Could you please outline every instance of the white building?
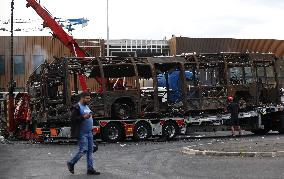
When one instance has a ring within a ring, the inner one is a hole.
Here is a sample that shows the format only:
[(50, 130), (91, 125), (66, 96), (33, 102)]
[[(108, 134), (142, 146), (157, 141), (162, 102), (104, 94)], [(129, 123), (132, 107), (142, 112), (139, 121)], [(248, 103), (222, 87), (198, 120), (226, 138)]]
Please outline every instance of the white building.
[[(133, 39), (118, 39), (114, 40), (109, 40), (109, 47), (110, 53), (108, 53), (112, 56), (132, 56), (145, 57), (158, 56), (162, 55), (167, 56), (169, 55), (169, 45), (167, 40), (159, 40)], [(106, 46), (108, 42), (106, 41), (105, 47)], [(107, 55), (106, 51), (105, 52)]]

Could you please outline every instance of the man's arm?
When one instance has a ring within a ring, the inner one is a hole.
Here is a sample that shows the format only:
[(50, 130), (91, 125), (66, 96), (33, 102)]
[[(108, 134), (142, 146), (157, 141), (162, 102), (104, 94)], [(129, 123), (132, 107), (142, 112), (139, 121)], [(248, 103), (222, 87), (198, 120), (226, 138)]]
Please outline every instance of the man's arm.
[(73, 107), (71, 113), (71, 118), (75, 123), (75, 121), (80, 122), (81, 122), (85, 119), (80, 113), (76, 107)]

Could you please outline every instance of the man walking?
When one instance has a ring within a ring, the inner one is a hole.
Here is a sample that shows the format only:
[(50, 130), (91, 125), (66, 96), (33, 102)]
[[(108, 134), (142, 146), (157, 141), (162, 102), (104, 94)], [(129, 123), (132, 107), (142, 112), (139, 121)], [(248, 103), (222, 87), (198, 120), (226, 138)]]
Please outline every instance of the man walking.
[(93, 160), (92, 156), (93, 150), (93, 135), (92, 131), (93, 125), (92, 112), (88, 106), (90, 102), (91, 98), (89, 93), (87, 92), (82, 92), (80, 95), (80, 101), (72, 107), (71, 122), (71, 136), (73, 137), (77, 137), (78, 139), (79, 150), (76, 154), (71, 160), (67, 162), (68, 169), (73, 175), (74, 173), (74, 166), (81, 157), (85, 154), (86, 154), (87, 158), (87, 174), (92, 175), (98, 175), (101, 173), (94, 170), (93, 165)]
[[(239, 131), (239, 135), (241, 135), (240, 121), (238, 116), (239, 112), (239, 104), (235, 102), (234, 101), (233, 97), (231, 96), (229, 96), (228, 98), (229, 106), (228, 104), (228, 109), (231, 115), (231, 128), (232, 136), (235, 136), (235, 130), (237, 130)], [(236, 129), (235, 128), (236, 126)]]

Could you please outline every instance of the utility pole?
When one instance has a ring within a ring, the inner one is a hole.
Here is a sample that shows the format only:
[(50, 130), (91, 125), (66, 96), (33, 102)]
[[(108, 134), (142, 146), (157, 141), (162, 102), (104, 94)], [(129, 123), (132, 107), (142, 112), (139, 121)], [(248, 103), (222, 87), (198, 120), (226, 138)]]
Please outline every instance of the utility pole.
[(11, 29), (10, 50), (10, 81), (8, 86), (9, 94), (8, 112), (9, 129), (10, 135), (15, 129), (14, 112), (14, 90), (16, 85), (14, 79), (14, 67), (13, 54), (14, 56), (13, 49), (13, 43), (14, 37), (13, 30), (14, 6), (14, 0), (12, 0), (11, 3)]
[(109, 14), (109, 3), (108, 5), (109, 0), (107, 0), (107, 56), (109, 56), (109, 22), (108, 18)]

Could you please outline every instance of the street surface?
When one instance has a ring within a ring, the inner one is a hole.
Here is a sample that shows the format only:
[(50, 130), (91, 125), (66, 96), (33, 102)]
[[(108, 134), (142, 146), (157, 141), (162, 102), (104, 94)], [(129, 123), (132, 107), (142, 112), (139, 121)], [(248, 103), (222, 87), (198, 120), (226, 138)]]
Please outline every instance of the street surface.
[(265, 150), (277, 150), (278, 143), (283, 143), (284, 136), (277, 134), (271, 134), (264, 136), (256, 136), (248, 134), (240, 138), (218, 137), (230, 134), (227, 132), (221, 132), (217, 133), (201, 133), (193, 135), (189, 138), (166, 142), (159, 142), (155, 140), (144, 142), (127, 142), (111, 144), (100, 144), (99, 150), (95, 155), (95, 168), (102, 173), (100, 176), (86, 176), (86, 158), (84, 157), (79, 161), (75, 168), (75, 175), (70, 174), (66, 167), (66, 162), (76, 150), (77, 146), (73, 144), (30, 144), (26, 142), (15, 141), (10, 144), (0, 144), (0, 178), (38, 178), (42, 179), (47, 178), (99, 178), (103, 179), (114, 178), (125, 179), (123, 178), (154, 179), (167, 178), (171, 179), (180, 178), (199, 178), (206, 179), (223, 178), (225, 179), (238, 178), (252, 179), (250, 178), (277, 179), (284, 178), (284, 157), (219, 157), (187, 155), (181, 152), (183, 147), (192, 146), (201, 146), (205, 149), (210, 146), (216, 150), (224, 148), (234, 148), (232, 145), (238, 146), (240, 144), (253, 141), (258, 141), (257, 145), (266, 146)]

